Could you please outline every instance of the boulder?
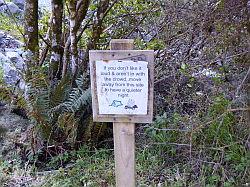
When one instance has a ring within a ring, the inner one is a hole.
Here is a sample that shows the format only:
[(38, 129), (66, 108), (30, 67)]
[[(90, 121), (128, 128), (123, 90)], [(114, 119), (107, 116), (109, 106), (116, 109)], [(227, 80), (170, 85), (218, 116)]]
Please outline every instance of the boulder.
[(39, 7), (43, 10), (49, 10), (50, 12), (51, 8), (51, 0), (39, 0), (38, 4), (39, 2)]
[(1, 4), (0, 9), (0, 14), (5, 14), (6, 10), (6, 8), (5, 4)]
[(3, 64), (4, 63), (8, 62), (9, 64), (10, 60), (5, 56), (7, 55), (4, 55), (4, 54), (0, 52), (0, 68)]
[(24, 44), (19, 41), (15, 39), (11, 36), (4, 33), (5, 32), (0, 31), (0, 49), (1, 49), (0, 51), (6, 48), (8, 48), (12, 50), (14, 49), (12, 48), (18, 48), (22, 46), (24, 46), (22, 45)]
[(18, 73), (14, 68), (13, 70), (10, 66), (6, 65), (8, 66), (3, 66), (5, 67), (4, 72), (4, 76), (3, 78), (5, 83), (9, 86), (15, 86), (18, 82), (20, 79), (20, 77)]
[(12, 2), (9, 2), (5, 4), (0, 7), (0, 13), (5, 13), (10, 14), (21, 15), (23, 12), (17, 5)]
[(24, 9), (25, 0), (13, 0), (12, 2), (18, 6), (21, 10), (25, 10)]
[(10, 13), (14, 14), (18, 14), (22, 13), (22, 9), (21, 11), (18, 6), (12, 2), (8, 2), (10, 3), (7, 3), (8, 9), (10, 12)]
[[(4, 60), (6, 60), (7, 61), (2, 61), (1, 65), (0, 63), (1, 68), (3, 71), (3, 79), (6, 85), (11, 86), (19, 85), (20, 79), (21, 79), (21, 75), (19, 73), (22, 69), (23, 65), (22, 62), (13, 63), (13, 62), (8, 58)], [(14, 58), (16, 60), (17, 58), (15, 57), (11, 57)]]
[(4, 0), (0, 0), (0, 6), (3, 6), (5, 4)]
[(23, 90), (24, 90), (26, 86), (24, 82), (21, 78), (20, 72), (21, 72), (25, 69), (24, 62), (24, 58), (23, 60), (22, 55), (23, 51), (20, 48), (23, 44), (19, 41), (10, 36), (5, 33), (0, 31), (0, 69), (3, 73), (3, 77), (4, 83), (8, 85), (9, 86), (16, 86)]
[(21, 69), (22, 69), (24, 64), (24, 60), (22, 58), (18, 53), (19, 52), (13, 51), (9, 51), (11, 52), (6, 52), (5, 54), (7, 58), (9, 58), (10, 61), (16, 68)]

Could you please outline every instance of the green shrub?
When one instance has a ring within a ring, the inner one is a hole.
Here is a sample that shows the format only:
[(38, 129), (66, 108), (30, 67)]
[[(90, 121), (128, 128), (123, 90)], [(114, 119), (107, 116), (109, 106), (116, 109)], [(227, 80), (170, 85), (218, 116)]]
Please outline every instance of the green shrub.
[(59, 157), (54, 158), (50, 164), (54, 165), (56, 160), (60, 161), (64, 160), (68, 160), (72, 161), (68, 164), (68, 168), (60, 168), (58, 172), (48, 178), (43, 185), (45, 187), (50, 186), (54, 187), (65, 186), (69, 187), (84, 186), (84, 185), (89, 186), (100, 186), (103, 184), (114, 184), (114, 165), (113, 158), (110, 153), (113, 153), (108, 150), (103, 149), (99, 150), (92, 150), (88, 147), (84, 146), (79, 149), (79, 150), (64, 154)]
[[(208, 122), (199, 130), (196, 130), (194, 134), (194, 146), (199, 148), (205, 162), (214, 163), (214, 166), (206, 166), (203, 174), (205, 177), (205, 184), (209, 184), (211, 186), (222, 184), (228, 186), (242, 185), (246, 179), (241, 176), (245, 176), (245, 172), (249, 172), (247, 168), (249, 168), (250, 164), (249, 159), (249, 154), (244, 144), (243, 140), (247, 137), (242, 128), (238, 125), (237, 118), (229, 109), (232, 103), (227, 99), (221, 95), (220, 95), (216, 97), (215, 96), (213, 104), (209, 108), (208, 113), (205, 120)], [(226, 180), (223, 176), (226, 169), (228, 173), (228, 177)], [(212, 171), (213, 175), (209, 175)]]
[(149, 137), (155, 146), (155, 148), (158, 148), (162, 153), (166, 154), (166, 153), (172, 156), (176, 156), (176, 145), (186, 142), (186, 136), (185, 138), (186, 133), (184, 128), (183, 130), (181, 124), (184, 119), (180, 114), (176, 113), (175, 113), (171, 116), (167, 117), (166, 113), (162, 114), (164, 115), (158, 116), (157, 116), (153, 124), (149, 127), (146, 129), (146, 133)]
[(23, 29), (21, 25), (17, 25), (18, 23), (18, 19), (13, 17), (13, 18), (0, 13), (0, 30), (4, 31), (10, 34), (10, 35), (15, 37), (21, 40), (23, 39), (22, 37)]

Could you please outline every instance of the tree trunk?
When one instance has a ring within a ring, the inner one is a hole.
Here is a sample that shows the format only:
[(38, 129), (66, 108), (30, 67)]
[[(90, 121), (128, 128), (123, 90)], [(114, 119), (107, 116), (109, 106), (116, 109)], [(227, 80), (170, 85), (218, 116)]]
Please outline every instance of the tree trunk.
[(56, 77), (59, 78), (60, 76), (59, 70), (62, 59), (63, 48), (61, 46), (62, 33), (62, 29), (63, 9), (63, 0), (52, 0), (52, 17), (51, 28), (52, 32), (51, 36), (51, 43), (52, 51), (50, 61), (50, 66), (51, 70), (50, 74), (52, 79)]
[(38, 0), (26, 0), (25, 2), (25, 6), (24, 21), (25, 19), (24, 28), (24, 34), (25, 48), (27, 52), (26, 60), (27, 66), (28, 76), (30, 67), (36, 65), (38, 62), (38, 53), (39, 49), (38, 44)]
[(71, 56), (72, 74), (72, 81), (74, 81), (77, 75), (78, 63), (78, 57), (77, 40), (77, 31), (75, 26), (76, 26), (76, 7), (77, 3), (76, 0), (71, 0), (69, 1), (70, 19), (70, 30), (71, 52)]
[[(63, 76), (66, 74), (67, 68), (69, 52), (69, 48), (71, 48), (72, 56), (72, 69), (73, 77), (76, 76), (77, 70), (77, 65), (75, 62), (77, 61), (78, 63), (78, 59), (74, 56), (76, 55), (77, 56), (78, 55), (77, 46), (78, 41), (77, 38), (77, 33), (82, 23), (85, 18), (90, 4), (90, 0), (81, 0), (77, 2), (75, 1), (71, 1), (69, 2), (70, 18), (70, 35), (67, 39), (64, 46), (63, 68), (63, 73), (62, 71)], [(72, 43), (72, 36), (74, 40)], [(72, 51), (75, 50), (75, 52)]]
[[(88, 42), (87, 47), (84, 58), (83, 58), (82, 62), (83, 72), (86, 73), (86, 72), (89, 68), (88, 67), (89, 54), (89, 50), (98, 48), (97, 47), (97, 44), (103, 31), (103, 21), (108, 12), (116, 2), (116, 0), (110, 7), (109, 4), (110, 0), (101, 0), (98, 6), (97, 10), (96, 19), (93, 24), (92, 29), (92, 37), (90, 41)], [(90, 83), (90, 80), (88, 75), (85, 80), (86, 87), (88, 87)]]
[(43, 66), (42, 65), (44, 62), (46, 58), (50, 46), (47, 44), (51, 42), (49, 41), (51, 37), (50, 38), (51, 34), (51, 26), (52, 16), (51, 14), (49, 21), (49, 25), (50, 25), (47, 31), (44, 39), (47, 42), (44, 42), (40, 48), (41, 51), (40, 52), (39, 66)]

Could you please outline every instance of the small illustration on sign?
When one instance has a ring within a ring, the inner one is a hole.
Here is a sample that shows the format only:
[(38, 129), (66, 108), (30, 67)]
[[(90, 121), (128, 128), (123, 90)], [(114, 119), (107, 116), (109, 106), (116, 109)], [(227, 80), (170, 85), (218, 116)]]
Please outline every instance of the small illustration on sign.
[(139, 107), (136, 105), (135, 106), (135, 101), (131, 99), (129, 99), (127, 105), (126, 104), (125, 109), (130, 109), (134, 110)]
[(130, 109), (135, 110), (137, 107), (138, 109), (137, 105), (132, 106), (132, 107), (127, 105), (126, 104), (125, 109)]
[(121, 101), (113, 100), (112, 104), (108, 106), (118, 107), (123, 105)]

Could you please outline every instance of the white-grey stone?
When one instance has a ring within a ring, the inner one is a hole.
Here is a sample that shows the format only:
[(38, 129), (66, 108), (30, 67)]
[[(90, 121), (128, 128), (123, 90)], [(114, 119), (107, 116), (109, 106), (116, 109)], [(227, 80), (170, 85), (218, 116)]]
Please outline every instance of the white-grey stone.
[(16, 85), (19, 80), (20, 80), (20, 76), (17, 71), (9, 66), (8, 68), (8, 66), (4, 66), (4, 75), (3, 77), (4, 81), (8, 86), (12, 86)]
[(2, 31), (0, 31), (0, 39), (6, 37), (6, 34)]
[(25, 67), (25, 63), (23, 57), (22, 59), (23, 51), (22, 49), (23, 43), (11, 36), (2, 31), (0, 31), (0, 69), (3, 73), (3, 80), (5, 84), (11, 87), (13, 87), (13, 86), (22, 90), (25, 91), (26, 87), (25, 81), (22, 78), (22, 77), (20, 73), (24, 71)]
[(221, 77), (221, 74), (215, 71), (210, 68), (206, 68), (196, 73), (193, 73), (192, 76), (195, 77), (205, 76), (210, 78), (217, 77)]
[(7, 58), (9, 58), (9, 60), (14, 64), (12, 65), (16, 66), (16, 68), (21, 69), (23, 68), (24, 61), (20, 55), (16, 52), (12, 51), (14, 52), (7, 52), (5, 53)]
[(12, 2), (18, 6), (21, 10), (25, 10), (24, 9), (25, 0), (13, 0)]
[(0, 0), (0, 6), (4, 5), (5, 4), (4, 0)]
[(20, 14), (24, 12), (20, 9), (19, 8), (17, 5), (12, 2), (9, 2), (7, 3), (0, 7), (0, 9), (1, 7), (0, 12), (10, 14)]
[[(3, 71), (3, 78), (6, 85), (12, 86), (16, 85), (17, 81), (19, 81), (21, 79), (21, 75), (19, 73), (23, 68), (23, 62), (21, 61), (15, 62), (17, 63), (11, 62), (11, 60), (9, 59), (3, 59), (6, 60), (2, 63), (0, 63), (0, 67)], [(12, 58), (14, 58), (13, 56)]]
[(2, 14), (6, 13), (6, 5), (4, 4), (0, 6), (0, 13)]
[[(5, 48), (4, 50), (5, 54), (7, 52), (17, 52), (17, 48)], [(18, 54), (20, 55), (19, 52)]]
[(20, 89), (24, 89), (25, 88), (25, 84), (23, 80), (21, 78), (20, 72), (21, 72), (25, 69), (24, 61), (21, 55), (22, 55), (23, 51), (20, 48), (20, 44), (22, 43), (17, 40), (9, 35), (5, 34), (5, 33), (0, 31), (0, 68), (3, 72), (3, 79), (5, 83), (9, 86), (16, 86), (20, 88)]
[[(22, 57), (22, 55), (24, 51), (22, 49), (18, 48), (5, 48), (5, 53), (10, 52), (15, 52)], [(21, 46), (22, 46), (22, 45), (21, 44)]]
[(13, 49), (22, 47), (24, 44), (21, 42), (15, 39), (9, 35), (5, 34), (4, 32), (0, 32), (0, 48), (3, 49)]
[(8, 8), (11, 13), (14, 14), (19, 14), (23, 12), (23, 11), (19, 9), (19, 7), (15, 4), (11, 2), (7, 3)]
[(5, 65), (10, 63), (10, 61), (4, 54), (0, 53), (0, 69), (4, 69), (3, 68)]

